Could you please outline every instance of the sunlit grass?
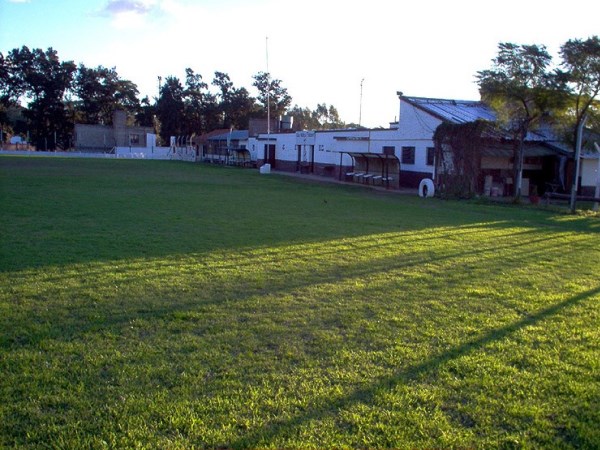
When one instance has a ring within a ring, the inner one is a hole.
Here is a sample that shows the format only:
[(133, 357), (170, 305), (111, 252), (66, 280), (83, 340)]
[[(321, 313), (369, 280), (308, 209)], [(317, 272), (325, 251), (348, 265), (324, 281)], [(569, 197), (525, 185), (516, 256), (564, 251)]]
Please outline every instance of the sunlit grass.
[(556, 216), (536, 209), (425, 200), (344, 187), (311, 185), (279, 177), (261, 177), (255, 172), (177, 164), (121, 161), (43, 161), (0, 158), (3, 243), (0, 264), (0, 444), (5, 447), (294, 448), (597, 447), (600, 443), (600, 339), (599, 226), (596, 218)]

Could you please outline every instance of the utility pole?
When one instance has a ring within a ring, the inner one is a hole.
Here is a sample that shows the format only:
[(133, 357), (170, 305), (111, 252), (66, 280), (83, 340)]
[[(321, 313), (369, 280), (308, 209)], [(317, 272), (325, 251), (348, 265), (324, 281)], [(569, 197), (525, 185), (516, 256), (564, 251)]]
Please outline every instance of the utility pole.
[(574, 177), (571, 188), (570, 209), (571, 213), (574, 213), (576, 209), (576, 198), (578, 186), (578, 182), (580, 170), (580, 161), (582, 142), (583, 129), (587, 120), (587, 113), (584, 114), (577, 128), (576, 145), (574, 160), (575, 167), (574, 168)]
[(360, 88), (360, 96), (359, 115), (359, 120), (358, 124), (360, 128), (362, 121), (362, 106), (363, 90), (363, 86), (364, 78), (361, 79)]
[(265, 153), (264, 158), (266, 164), (268, 161), (270, 149), (270, 136), (271, 130), (270, 107), (270, 93), (271, 87), (270, 82), (269, 63), (268, 40), (268, 35), (266, 38), (266, 66), (267, 74), (266, 72), (267, 80), (267, 143), (265, 149)]
[[(595, 198), (600, 198), (600, 148), (599, 144), (595, 141), (594, 145), (598, 154), (598, 164), (596, 172), (596, 179)], [(598, 211), (599, 207), (599, 203), (595, 202), (593, 206), (593, 211)]]

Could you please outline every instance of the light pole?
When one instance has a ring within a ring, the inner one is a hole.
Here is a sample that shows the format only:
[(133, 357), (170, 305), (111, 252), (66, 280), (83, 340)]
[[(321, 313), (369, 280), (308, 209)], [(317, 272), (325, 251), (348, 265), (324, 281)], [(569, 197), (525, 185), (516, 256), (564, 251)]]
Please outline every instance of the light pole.
[(574, 168), (574, 177), (571, 188), (570, 205), (570, 209), (571, 213), (574, 213), (576, 209), (576, 199), (578, 187), (578, 182), (580, 171), (580, 162), (583, 130), (585, 126), (587, 119), (587, 114), (584, 114), (577, 128), (576, 142), (576, 146), (574, 158), (575, 167)]
[(359, 122), (358, 124), (360, 128), (362, 121), (362, 104), (363, 90), (363, 86), (364, 78), (361, 79), (360, 88), (360, 96), (359, 115)]

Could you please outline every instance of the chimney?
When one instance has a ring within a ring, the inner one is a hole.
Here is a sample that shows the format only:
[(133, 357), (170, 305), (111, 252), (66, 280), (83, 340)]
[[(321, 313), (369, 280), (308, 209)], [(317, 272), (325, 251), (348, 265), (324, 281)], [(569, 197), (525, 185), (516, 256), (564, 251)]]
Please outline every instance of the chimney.
[(126, 111), (120, 110), (115, 110), (113, 114), (113, 127), (116, 128), (124, 128), (126, 125), (127, 115)]
[(396, 92), (396, 93), (399, 99), (398, 119), (397, 121), (398, 125), (398, 130), (400, 127), (401, 114), (402, 102), (403, 92), (399, 91)]

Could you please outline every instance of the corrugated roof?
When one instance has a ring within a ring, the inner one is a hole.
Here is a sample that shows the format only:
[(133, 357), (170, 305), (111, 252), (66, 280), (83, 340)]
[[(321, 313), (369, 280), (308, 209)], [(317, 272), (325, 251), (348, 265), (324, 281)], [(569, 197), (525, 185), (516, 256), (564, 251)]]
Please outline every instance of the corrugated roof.
[[(461, 124), (472, 122), (479, 120), (485, 120), (491, 122), (495, 122), (497, 117), (495, 112), (491, 107), (480, 101), (459, 100), (416, 97), (404, 97), (403, 95), (402, 99), (424, 111), (446, 122)], [(552, 147), (555, 150), (565, 153), (569, 152), (569, 147), (562, 143), (550, 126), (542, 126), (534, 130), (530, 130), (527, 135), (525, 140), (529, 142), (540, 142)], [(512, 138), (510, 132), (497, 130), (496, 133), (490, 132), (489, 135), (508, 139)]]
[(211, 141), (220, 141), (229, 139), (234, 140), (247, 140), (249, 137), (249, 130), (234, 130), (232, 131), (228, 131), (224, 133), (209, 137), (208, 140)]
[(479, 101), (452, 100), (446, 99), (437, 99), (417, 97), (402, 97), (402, 99), (437, 117), (442, 120), (453, 123), (459, 124), (482, 120), (495, 121), (496, 117), (495, 113), (490, 107)]

